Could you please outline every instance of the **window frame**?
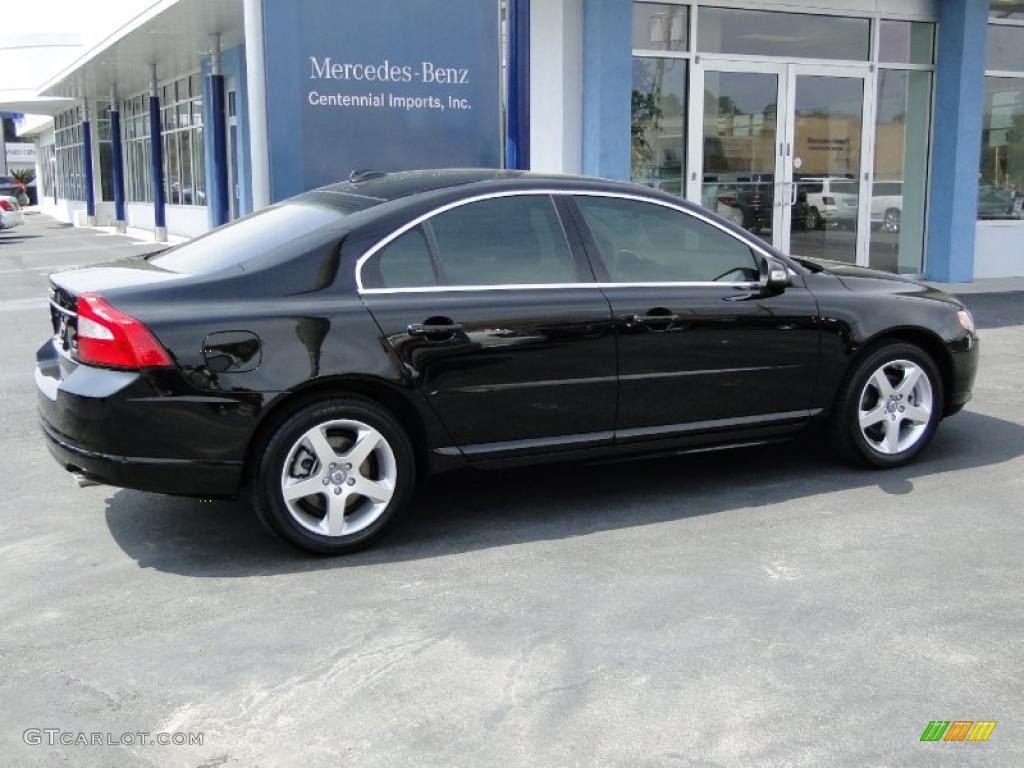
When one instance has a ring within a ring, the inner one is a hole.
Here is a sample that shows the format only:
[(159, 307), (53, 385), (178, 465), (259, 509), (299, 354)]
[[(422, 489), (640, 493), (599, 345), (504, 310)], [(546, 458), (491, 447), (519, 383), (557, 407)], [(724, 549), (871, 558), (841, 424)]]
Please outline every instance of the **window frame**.
[[(507, 284), (394, 288), (370, 288), (363, 286), (362, 267), (377, 253), (409, 230), (448, 210), (475, 202), (502, 197), (530, 195), (545, 195), (550, 197), (561, 222), (570, 251), (579, 268), (581, 254), (588, 270), (594, 269), (594, 261), (587, 251), (582, 233), (590, 234), (572, 200), (574, 196), (602, 197), (650, 203), (671, 209), (690, 216), (712, 226), (751, 249), (756, 263), (758, 258), (772, 258), (782, 260), (793, 275), (802, 274), (790, 259), (767, 249), (762, 245), (703, 214), (682, 201), (678, 203), (645, 195), (607, 190), (538, 188), (526, 190), (505, 190), (471, 196), (439, 206), (410, 220), (376, 241), (357, 260), (355, 266), (356, 291), (360, 295), (383, 295), (405, 293), (463, 292), (467, 291), (553, 289), (645, 287), (695, 287), (752, 290), (760, 287), (760, 283), (752, 281), (704, 281), (608, 282), (594, 279), (573, 283)], [(428, 235), (428, 246), (432, 238)]]

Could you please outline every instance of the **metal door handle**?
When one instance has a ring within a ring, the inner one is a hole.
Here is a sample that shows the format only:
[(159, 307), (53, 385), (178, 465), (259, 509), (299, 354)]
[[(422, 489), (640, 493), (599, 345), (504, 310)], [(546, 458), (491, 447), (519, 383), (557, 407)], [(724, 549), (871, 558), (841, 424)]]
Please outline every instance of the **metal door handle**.
[(410, 324), (407, 329), (410, 336), (438, 337), (451, 336), (462, 330), (462, 324), (458, 323), (452, 323), (448, 324)]
[(675, 322), (679, 321), (680, 317), (674, 314), (667, 314), (663, 315), (660, 314), (656, 315), (635, 315), (631, 318), (634, 322), (643, 323), (654, 323)]

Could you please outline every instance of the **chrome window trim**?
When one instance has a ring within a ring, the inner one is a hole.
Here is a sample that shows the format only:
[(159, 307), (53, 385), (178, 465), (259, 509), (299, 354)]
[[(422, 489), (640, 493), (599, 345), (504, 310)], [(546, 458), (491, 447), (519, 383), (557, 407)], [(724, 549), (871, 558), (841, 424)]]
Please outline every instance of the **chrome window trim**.
[(416, 217), (379, 240), (360, 256), (356, 263), (356, 285), (358, 295), (373, 295), (407, 293), (437, 293), (495, 290), (517, 290), (599, 288), (605, 289), (627, 287), (727, 287), (745, 289), (757, 288), (758, 282), (711, 282), (701, 281), (679, 282), (607, 282), (481, 285), (408, 287), (404, 288), (364, 288), (362, 281), (362, 266), (379, 251), (410, 230), (435, 216), (455, 208), (475, 202), (498, 198), (529, 195), (562, 195), (612, 198), (642, 202), (662, 206), (696, 218), (716, 228), (725, 234), (743, 243), (766, 258), (775, 258), (772, 254), (756, 243), (742, 236), (699, 212), (671, 202), (638, 194), (603, 190), (538, 189), (506, 190), (476, 195), (442, 205)]

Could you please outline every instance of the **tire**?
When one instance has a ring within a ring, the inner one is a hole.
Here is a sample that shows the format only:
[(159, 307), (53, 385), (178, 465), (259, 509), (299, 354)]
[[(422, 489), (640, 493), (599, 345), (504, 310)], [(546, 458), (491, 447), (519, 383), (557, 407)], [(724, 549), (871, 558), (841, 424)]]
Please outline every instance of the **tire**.
[(416, 465), (412, 446), (404, 429), (387, 410), (368, 400), (352, 397), (315, 401), (284, 420), (269, 437), (258, 457), (258, 471), (250, 486), (252, 505), (267, 529), (290, 544), (312, 553), (336, 555), (355, 551), (370, 544), (390, 526), (408, 504), (415, 486)]
[(929, 443), (942, 417), (944, 399), (943, 384), (939, 370), (932, 358), (918, 346), (901, 342), (889, 342), (870, 352), (856, 366), (840, 389), (830, 425), (832, 444), (843, 457), (855, 463), (871, 467), (884, 468), (902, 466), (913, 460)]
[(806, 219), (806, 230), (816, 230), (824, 228), (824, 221), (819, 211), (816, 207), (810, 207)]
[(883, 226), (884, 231), (888, 233), (899, 233), (901, 225), (901, 211), (898, 209), (887, 209), (884, 215)]

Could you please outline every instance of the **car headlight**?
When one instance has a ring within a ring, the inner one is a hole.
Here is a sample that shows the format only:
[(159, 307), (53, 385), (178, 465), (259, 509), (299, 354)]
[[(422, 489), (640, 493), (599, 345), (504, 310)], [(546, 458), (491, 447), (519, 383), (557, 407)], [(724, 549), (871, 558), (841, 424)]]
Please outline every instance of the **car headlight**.
[(958, 320), (963, 328), (970, 333), (975, 333), (975, 322), (972, 313), (967, 309), (962, 309), (957, 312)]

